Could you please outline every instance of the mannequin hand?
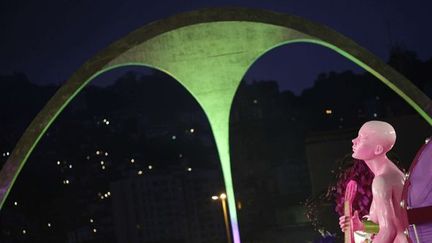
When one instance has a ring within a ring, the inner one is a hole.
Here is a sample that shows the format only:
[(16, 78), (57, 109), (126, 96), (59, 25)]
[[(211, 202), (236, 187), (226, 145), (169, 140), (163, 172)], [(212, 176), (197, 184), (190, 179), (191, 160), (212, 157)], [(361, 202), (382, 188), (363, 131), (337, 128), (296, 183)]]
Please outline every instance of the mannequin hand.
[(359, 230), (364, 231), (364, 225), (360, 220), (358, 215), (358, 211), (355, 211), (354, 214), (350, 220), (349, 219), (347, 216), (341, 216), (339, 219), (339, 224), (342, 231), (343, 232), (350, 227), (351, 224), (354, 232)]
[(353, 231), (364, 231), (365, 229), (363, 222), (362, 223), (358, 215), (358, 211), (355, 211), (353, 216), (351, 220), (352, 225), (353, 229)]

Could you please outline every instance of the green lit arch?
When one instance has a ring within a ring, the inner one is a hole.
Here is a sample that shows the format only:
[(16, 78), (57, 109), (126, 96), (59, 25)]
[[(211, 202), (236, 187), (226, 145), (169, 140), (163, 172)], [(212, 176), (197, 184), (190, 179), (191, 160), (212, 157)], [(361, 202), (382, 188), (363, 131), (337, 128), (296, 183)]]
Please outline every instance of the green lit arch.
[(297, 17), (268, 11), (237, 8), (224, 8), (222, 9), (207, 9), (182, 14), (149, 24), (131, 33), (112, 44), (82, 65), (56, 93), (34, 119), (20, 139), (0, 172), (0, 208), (2, 207), (12, 186), (30, 154), (50, 125), (73, 98), (96, 76), (110, 69), (131, 64), (151, 67), (163, 71), (176, 79), (193, 95), (206, 114), (215, 137), (223, 172), (233, 233), (234, 243), (240, 242), (230, 164), (229, 147), (229, 118), (232, 101), (241, 79), (252, 64), (261, 56), (270, 50), (284, 44), (296, 42), (307, 42), (324, 46), (339, 53), (371, 73), (393, 90), (415, 109), (428, 123), (432, 125), (432, 101), (407, 79), (359, 45), (328, 27)]

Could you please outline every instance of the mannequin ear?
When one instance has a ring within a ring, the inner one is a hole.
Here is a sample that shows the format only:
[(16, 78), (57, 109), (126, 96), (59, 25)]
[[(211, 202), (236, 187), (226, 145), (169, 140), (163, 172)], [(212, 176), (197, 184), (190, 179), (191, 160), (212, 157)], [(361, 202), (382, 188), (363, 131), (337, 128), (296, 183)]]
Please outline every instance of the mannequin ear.
[(379, 154), (383, 153), (383, 146), (381, 145), (376, 145), (375, 152), (374, 150), (375, 155), (379, 155)]

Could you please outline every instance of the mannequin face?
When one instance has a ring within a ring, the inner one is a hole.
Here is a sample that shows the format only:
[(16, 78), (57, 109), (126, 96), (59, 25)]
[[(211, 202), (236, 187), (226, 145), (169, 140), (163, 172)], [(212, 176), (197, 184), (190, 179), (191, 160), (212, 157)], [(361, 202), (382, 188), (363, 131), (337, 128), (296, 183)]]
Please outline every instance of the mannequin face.
[(352, 140), (353, 146), (352, 145), (353, 152), (352, 157), (356, 159), (365, 160), (370, 160), (377, 156), (380, 149), (380, 145), (378, 144), (376, 133), (374, 130), (370, 129), (370, 127), (363, 125), (359, 131), (358, 136), (354, 139)]
[(366, 160), (371, 160), (383, 154), (385, 155), (393, 146), (395, 142), (396, 138), (396, 134), (394, 128), (389, 124), (385, 122), (379, 121), (369, 121), (364, 124), (360, 129), (356, 138), (352, 140), (353, 146), (352, 145), (353, 152), (352, 157), (358, 159), (368, 161)]

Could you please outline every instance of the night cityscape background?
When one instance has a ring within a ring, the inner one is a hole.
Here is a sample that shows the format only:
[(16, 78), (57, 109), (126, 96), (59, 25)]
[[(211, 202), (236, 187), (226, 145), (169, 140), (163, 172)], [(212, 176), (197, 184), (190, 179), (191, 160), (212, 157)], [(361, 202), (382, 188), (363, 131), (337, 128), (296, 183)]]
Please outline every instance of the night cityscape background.
[[(114, 70), (100, 76), (81, 92), (61, 114), (43, 137), (28, 160), (0, 213), (0, 242), (118, 242), (173, 243), (178, 242), (207, 243), (227, 242), (221, 202), (210, 197), (224, 193), (223, 179), (215, 144), (207, 119), (197, 103), (180, 84), (164, 73), (149, 68), (128, 67)], [(432, 129), (410, 106), (377, 79), (331, 51), (320, 47), (302, 44), (276, 48), (256, 62), (247, 73), (236, 95), (230, 117), (230, 146), (241, 237), (243, 242), (313, 242), (320, 239), (319, 229), (341, 236), (333, 201), (323, 201), (316, 213), (321, 224), (315, 226), (307, 216), (306, 201), (319, 197), (335, 182), (338, 163), (350, 155), (352, 139), (363, 122), (378, 119), (391, 123), (399, 134), (393, 155), (401, 168), (407, 169), (424, 139), (432, 134)], [(29, 1), (1, 2), (0, 24), (8, 33), (1, 39), (0, 96), (0, 167), (5, 162), (26, 127), (60, 86), (83, 62), (105, 46), (135, 29), (152, 21), (192, 9), (230, 4), (266, 9), (298, 15), (327, 25), (348, 36), (380, 57), (410, 80), (431, 98), (432, 34), (426, 31), (430, 21), (425, 13), (431, 8), (426, 1), (406, 6), (402, 1), (374, 3), (340, 2), (302, 4), (253, 1), (221, 1), (216, 5), (198, 1), (144, 4), (136, 2), (122, 3), (95, 1), (50, 1), (42, 4)]]

